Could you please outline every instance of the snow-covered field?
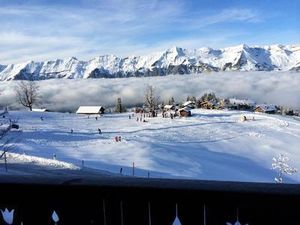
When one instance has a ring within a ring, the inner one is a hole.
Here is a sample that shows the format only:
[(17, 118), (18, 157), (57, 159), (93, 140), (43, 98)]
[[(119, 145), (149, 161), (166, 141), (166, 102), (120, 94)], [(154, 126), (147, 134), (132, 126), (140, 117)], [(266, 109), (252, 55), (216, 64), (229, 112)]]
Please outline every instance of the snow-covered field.
[[(149, 171), (150, 177), (163, 178), (183, 178), (217, 180), (273, 182), (277, 172), (271, 169), (272, 158), (280, 153), (284, 153), (293, 160), (289, 163), (296, 168), (300, 168), (300, 120), (294, 117), (290, 117), (235, 111), (201, 110), (196, 109), (192, 111), (193, 116), (189, 118), (177, 118), (173, 119), (160, 117), (154, 118), (145, 118), (147, 122), (138, 122), (136, 117), (141, 118), (139, 113), (128, 119), (132, 113), (114, 114), (106, 114), (96, 120), (94, 116), (87, 116), (65, 113), (49, 113), (17, 111), (10, 112), (10, 117), (17, 119), (20, 126), (20, 131), (14, 130), (10, 134), (13, 139), (13, 146), (8, 157), (8, 174), (18, 174), (26, 173), (26, 168), (37, 165), (43, 168), (71, 170), (81, 170), (83, 159), (85, 168), (101, 170), (119, 174), (121, 167), (123, 175), (132, 175), (132, 164), (135, 163), (135, 176), (147, 177)], [(300, 172), (284, 178), (284, 182), (300, 182)], [(0, 160), (0, 171), (2, 175), (6, 174), (4, 169), (3, 160)], [(240, 118), (243, 114), (250, 120), (240, 123)], [(21, 171), (16, 169), (18, 165), (27, 165)], [(115, 136), (121, 136), (121, 142), (115, 142)], [(102, 130), (102, 135), (98, 133), (98, 128)], [(57, 160), (52, 160), (54, 153)]]

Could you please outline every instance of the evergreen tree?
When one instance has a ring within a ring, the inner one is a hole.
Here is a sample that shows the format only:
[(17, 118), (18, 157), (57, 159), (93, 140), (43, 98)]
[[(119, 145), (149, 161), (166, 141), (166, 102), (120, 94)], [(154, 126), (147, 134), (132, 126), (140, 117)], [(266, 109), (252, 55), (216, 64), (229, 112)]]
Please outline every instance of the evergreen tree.
[(163, 100), (160, 105), (160, 109), (163, 110), (165, 105)]
[(196, 103), (196, 97), (194, 96), (190, 98), (190, 102), (191, 101)]
[(121, 98), (118, 98), (117, 101), (116, 105), (115, 112), (121, 113), (124, 112), (124, 107), (123, 109)]
[(201, 102), (206, 101), (214, 101), (218, 102), (218, 98), (216, 97), (215, 93), (211, 92), (212, 93), (206, 93), (200, 98)]
[(172, 96), (169, 100), (168, 104), (170, 105), (174, 105), (175, 103), (175, 101), (173, 97)]

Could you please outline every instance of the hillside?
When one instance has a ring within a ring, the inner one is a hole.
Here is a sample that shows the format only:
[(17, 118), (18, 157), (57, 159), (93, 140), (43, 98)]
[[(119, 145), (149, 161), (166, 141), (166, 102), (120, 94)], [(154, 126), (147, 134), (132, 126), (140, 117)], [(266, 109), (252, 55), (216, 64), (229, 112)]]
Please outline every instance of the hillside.
[(162, 76), (170, 74), (186, 74), (207, 72), (232, 71), (299, 71), (300, 65), (300, 45), (274, 45), (259, 47), (256, 46), (252, 47), (245, 45), (236, 46), (220, 49), (202, 48), (191, 50), (178, 47), (174, 47), (162, 52), (155, 53), (144, 56), (132, 56), (123, 58), (113, 55), (105, 55), (99, 56), (87, 61), (81, 61), (74, 57), (41, 62), (36, 62), (32, 61), (23, 63), (6, 65), (0, 65), (0, 81), (27, 79), (30, 77), (39, 80), (58, 78), (74, 79), (81, 78), (105, 78), (155, 76)]
[[(147, 177), (149, 172), (151, 177), (203, 179), (212, 180), (273, 182), (277, 172), (271, 169), (272, 158), (280, 153), (286, 154), (292, 160), (290, 164), (299, 169), (300, 165), (299, 141), (300, 133), (300, 121), (290, 117), (235, 111), (224, 111), (196, 109), (192, 111), (193, 116), (189, 118), (177, 118), (173, 119), (160, 117), (154, 118), (146, 118), (146, 122), (137, 122), (138, 114), (129, 119), (129, 113), (117, 114), (106, 114), (97, 120), (93, 117), (83, 116), (66, 113), (45, 113), (16, 111), (10, 112), (10, 117), (18, 119), (21, 130), (12, 132), (13, 142), (13, 147), (8, 158), (8, 166), (9, 174), (53, 174), (52, 170), (64, 169), (64, 173), (80, 170), (84, 159), (84, 168), (99, 171), (108, 171), (112, 173), (119, 174), (121, 167), (123, 175), (132, 175), (132, 163), (135, 163), (135, 176)], [(300, 176), (297, 172), (295, 175), (283, 178), (285, 182), (300, 182)], [(240, 122), (240, 116), (245, 115), (249, 120), (245, 122)], [(115, 142), (115, 136), (121, 136), (121, 142)], [(0, 174), (6, 174), (1, 164)], [(102, 129), (102, 134), (98, 134), (98, 128)], [(39, 166), (45, 170), (39, 168), (35, 170), (35, 166)], [(57, 160), (52, 160), (54, 153)]]

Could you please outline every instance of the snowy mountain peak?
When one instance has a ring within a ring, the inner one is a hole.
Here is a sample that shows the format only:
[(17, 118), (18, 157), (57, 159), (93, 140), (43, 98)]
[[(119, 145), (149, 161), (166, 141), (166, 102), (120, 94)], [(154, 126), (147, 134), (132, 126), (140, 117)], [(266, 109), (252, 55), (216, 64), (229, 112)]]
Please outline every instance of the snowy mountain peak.
[(182, 54), (183, 56), (184, 52), (183, 48), (175, 46), (171, 47), (173, 48), (169, 48), (166, 52), (168, 53), (175, 54), (179, 55), (180, 54)]
[(80, 61), (75, 57), (71, 57), (67, 59), (58, 59), (50, 61), (38, 62), (31, 61), (23, 63), (6, 65), (0, 65), (0, 80), (4, 81), (6, 80), (27, 79), (30, 75), (37, 79), (66, 78), (70, 79), (79, 78), (101, 78), (129, 77), (142, 76), (159, 76), (171, 74), (182, 74), (199, 73), (213, 71), (230, 71), (234, 70), (243, 71), (260, 71), (285, 70), (300, 71), (300, 45), (273, 45), (260, 47), (256, 46), (251, 47), (245, 44), (240, 45), (219, 49), (214, 49), (207, 47), (190, 50), (175, 46), (170, 48), (165, 51), (144, 56), (134, 56), (122, 58), (115, 55), (101, 55), (87, 61)]
[(67, 62), (68, 61), (78, 61), (78, 59), (77, 58), (73, 56), (73, 57), (68, 58)]

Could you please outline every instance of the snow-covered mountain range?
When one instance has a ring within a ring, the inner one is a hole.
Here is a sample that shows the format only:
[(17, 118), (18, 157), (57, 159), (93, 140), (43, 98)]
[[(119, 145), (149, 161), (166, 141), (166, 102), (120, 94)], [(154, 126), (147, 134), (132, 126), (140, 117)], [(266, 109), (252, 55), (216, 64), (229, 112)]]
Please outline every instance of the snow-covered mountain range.
[(246, 45), (239, 45), (237, 46), (220, 49), (202, 48), (192, 50), (175, 47), (169, 49), (165, 51), (143, 56), (132, 56), (123, 58), (112, 55), (105, 55), (94, 58), (88, 61), (81, 61), (74, 57), (66, 59), (59, 59), (51, 61), (37, 62), (32, 61), (18, 64), (0, 65), (0, 80), (3, 81), (25, 79), (32, 77), (39, 80), (57, 78), (65, 78), (69, 79), (84, 78), (105, 78), (128, 77), (155, 76), (162, 76), (170, 74), (184, 74), (208, 72), (215, 71), (271, 71), (275, 70), (292, 71), (300, 71), (300, 45), (274, 45), (259, 47), (250, 47)]

